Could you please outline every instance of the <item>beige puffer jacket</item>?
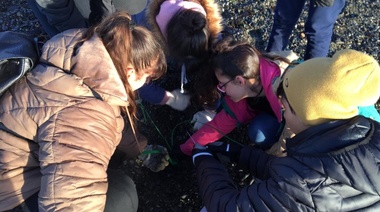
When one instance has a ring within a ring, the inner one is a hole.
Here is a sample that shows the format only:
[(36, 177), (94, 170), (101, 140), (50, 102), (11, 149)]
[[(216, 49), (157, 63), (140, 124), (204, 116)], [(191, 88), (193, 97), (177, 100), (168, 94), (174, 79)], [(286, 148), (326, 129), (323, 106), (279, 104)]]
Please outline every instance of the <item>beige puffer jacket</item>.
[[(197, 0), (202, 5), (206, 12), (206, 18), (208, 22), (209, 26), (210, 33), (214, 41), (216, 41), (220, 35), (221, 31), (223, 30), (221, 13), (219, 5), (213, 0)], [(165, 0), (150, 0), (147, 8), (146, 13), (147, 21), (151, 27), (154, 34), (158, 36), (158, 39), (163, 47), (165, 47), (165, 51), (167, 52), (167, 48), (166, 41), (156, 21), (156, 17), (160, 10), (161, 5)]]
[(54, 37), (45, 44), (39, 64), (25, 77), (14, 84), (3, 95), (0, 100), (0, 120), (12, 133), (0, 129), (0, 209), (5, 210), (13, 208), (20, 204), (34, 193), (39, 191), (39, 206), (42, 211), (104, 211), (107, 187), (107, 178), (106, 171), (109, 160), (120, 141), (124, 123), (120, 113), (120, 106), (127, 106), (127, 94), (108, 53), (99, 38), (95, 36), (81, 45), (76, 46), (78, 39), (82, 36), (83, 30), (68, 30)]

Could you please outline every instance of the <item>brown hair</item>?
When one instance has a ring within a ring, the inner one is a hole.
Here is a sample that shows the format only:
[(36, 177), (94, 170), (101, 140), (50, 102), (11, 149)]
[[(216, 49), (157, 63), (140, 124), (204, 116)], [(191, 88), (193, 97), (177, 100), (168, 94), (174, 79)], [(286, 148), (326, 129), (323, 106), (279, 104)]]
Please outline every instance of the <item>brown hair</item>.
[(151, 32), (145, 28), (140, 26), (135, 26), (132, 31), (132, 63), (136, 71), (139, 73), (143, 70), (148, 68), (153, 65), (156, 67), (154, 73), (149, 77), (153, 80), (160, 78), (164, 74), (165, 74), (167, 69), (167, 65), (165, 55), (159, 42), (156, 40)]
[(129, 66), (132, 65), (135, 70), (137, 75), (143, 75), (143, 73), (141, 72), (155, 64), (155, 68), (152, 74), (153, 78), (159, 78), (166, 70), (166, 61), (164, 53), (150, 31), (142, 27), (137, 26), (132, 28), (131, 23), (131, 17), (126, 11), (119, 11), (110, 15), (97, 25), (88, 29), (84, 36), (83, 40), (88, 40), (95, 34), (99, 36), (108, 52), (121, 79), (123, 83), (129, 98), (128, 101), (129, 105), (128, 108), (123, 108), (122, 110), (135, 117), (136, 115), (136, 111), (135, 94), (130, 85), (127, 79), (127, 71)]
[(178, 60), (182, 60), (187, 57), (191, 57), (202, 58), (207, 56), (210, 48), (210, 44), (212, 43), (207, 20), (205, 16), (201, 13), (190, 9), (186, 9), (179, 12), (175, 15), (171, 19), (168, 25), (167, 32), (167, 44), (170, 57), (171, 56)]
[[(270, 60), (280, 60), (290, 63), (287, 59), (280, 56), (267, 54), (268, 53), (262, 53), (258, 50), (246, 40), (236, 40), (230, 36), (229, 37), (225, 37), (213, 46), (211, 56), (209, 63), (208, 78), (208, 83), (199, 83), (197, 89), (201, 91), (204, 90), (203, 94), (200, 101), (207, 102), (215, 102), (219, 97), (216, 88), (218, 82), (215, 76), (215, 70), (220, 70), (222, 75), (224, 75), (232, 79), (238, 76), (242, 76), (247, 79), (252, 78), (260, 79), (260, 57), (266, 58)], [(256, 104), (256, 100), (252, 99), (252, 105)]]
[(246, 40), (235, 40), (231, 37), (226, 37), (220, 41), (214, 46), (213, 50), (212, 63), (214, 70), (217, 69), (221, 70), (221, 74), (229, 77), (233, 78), (240, 75), (246, 78), (259, 78), (260, 72), (260, 63), (259, 58), (261, 57), (266, 58), (270, 60), (280, 60), (285, 62), (290, 63), (286, 58), (280, 56), (263, 53), (258, 50)]

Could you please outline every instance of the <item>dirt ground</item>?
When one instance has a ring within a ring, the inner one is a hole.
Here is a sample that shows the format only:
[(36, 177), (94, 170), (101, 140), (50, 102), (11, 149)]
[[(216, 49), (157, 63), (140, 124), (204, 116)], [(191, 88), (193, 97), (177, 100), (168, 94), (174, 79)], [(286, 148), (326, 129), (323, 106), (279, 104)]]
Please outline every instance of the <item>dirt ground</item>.
[[(179, 145), (188, 139), (190, 134), (192, 134), (192, 126), (190, 122), (194, 113), (199, 109), (191, 106), (184, 111), (177, 111), (167, 106), (152, 105), (144, 102), (139, 106), (139, 116), (140, 120), (138, 123), (140, 131), (147, 137), (150, 144), (156, 144), (164, 146), (169, 150), (170, 156), (170, 164), (162, 171), (156, 173), (149, 170), (148, 168), (141, 166), (141, 161), (137, 160), (125, 160), (123, 168), (132, 178), (136, 184), (139, 197), (139, 211), (199, 211), (203, 206), (198, 194), (198, 189), (193, 165), (190, 157), (181, 153), (179, 149)], [(171, 72), (156, 82), (169, 90), (179, 87), (179, 79), (179, 73)], [(246, 135), (244, 128), (240, 128), (231, 133), (229, 137), (240, 142), (244, 142)], [(246, 174), (229, 166), (232, 175), (236, 178), (236, 182), (243, 184), (245, 182), (240, 182)]]

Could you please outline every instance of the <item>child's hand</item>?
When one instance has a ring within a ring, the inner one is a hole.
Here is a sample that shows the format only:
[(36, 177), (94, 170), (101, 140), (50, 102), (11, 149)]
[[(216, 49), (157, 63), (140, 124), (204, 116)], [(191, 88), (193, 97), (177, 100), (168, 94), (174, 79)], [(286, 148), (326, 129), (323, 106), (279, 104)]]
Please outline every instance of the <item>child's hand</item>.
[(215, 111), (207, 110), (202, 110), (204, 111), (199, 111), (193, 115), (193, 117), (191, 123), (193, 123), (193, 129), (196, 130), (200, 129), (204, 124), (212, 120), (214, 117), (216, 113)]
[(186, 109), (189, 106), (190, 102), (190, 96), (187, 94), (181, 93), (179, 89), (177, 89), (170, 92), (167, 91), (166, 94), (168, 96), (168, 100), (165, 104), (170, 106), (171, 107), (176, 110), (182, 111)]
[(169, 161), (170, 157), (166, 148), (162, 146), (158, 145), (147, 145), (147, 146), (144, 150), (138, 157), (141, 161), (142, 159), (142, 164), (154, 172), (158, 172), (164, 169), (165, 169), (165, 167), (169, 165)]

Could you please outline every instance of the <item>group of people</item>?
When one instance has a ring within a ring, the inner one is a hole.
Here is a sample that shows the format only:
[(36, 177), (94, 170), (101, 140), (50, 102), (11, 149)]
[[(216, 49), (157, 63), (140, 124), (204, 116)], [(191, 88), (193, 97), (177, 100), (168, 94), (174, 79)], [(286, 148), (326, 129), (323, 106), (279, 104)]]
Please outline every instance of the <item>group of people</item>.
[[(51, 38), (44, 44), (39, 62), (28, 74), (9, 88), (0, 98), (0, 172), (0, 208), (6, 211), (18, 207), (25, 211), (138, 211), (138, 196), (132, 178), (110, 165), (117, 151), (129, 157), (139, 157), (144, 149), (151, 148), (136, 127), (136, 96), (149, 103), (167, 105), (182, 112), (191, 104), (196, 104), (201, 110), (194, 115), (195, 133), (180, 146), (181, 152), (191, 157), (195, 167), (201, 197), (207, 211), (332, 211), (375, 210), (380, 207), (380, 186), (377, 181), (380, 157), (380, 116), (374, 106), (380, 96), (380, 64), (371, 56), (359, 51), (347, 49), (336, 52), (331, 58), (327, 56), (334, 24), (344, 5), (344, 0), (310, 0), (308, 19), (305, 30), (308, 41), (303, 61), (293, 51), (285, 51), (287, 43), (306, 1), (292, 2), (277, 0), (271, 37), (266, 52), (261, 52), (247, 41), (235, 39), (226, 33), (219, 5), (213, 0), (157, 0), (139, 1), (131, 8), (132, 0), (124, 1), (58, 1), (27, 0), (44, 28)], [(257, 180), (252, 184), (238, 190), (221, 161), (222, 157), (249, 171)], [(169, 91), (153, 82), (165, 73), (169, 65), (180, 73), (179, 88)], [(249, 145), (218, 141), (224, 136), (240, 125), (247, 125)], [(159, 163), (147, 162), (152, 170), (159, 171), (167, 166), (166, 148), (161, 151), (165, 153)]]

